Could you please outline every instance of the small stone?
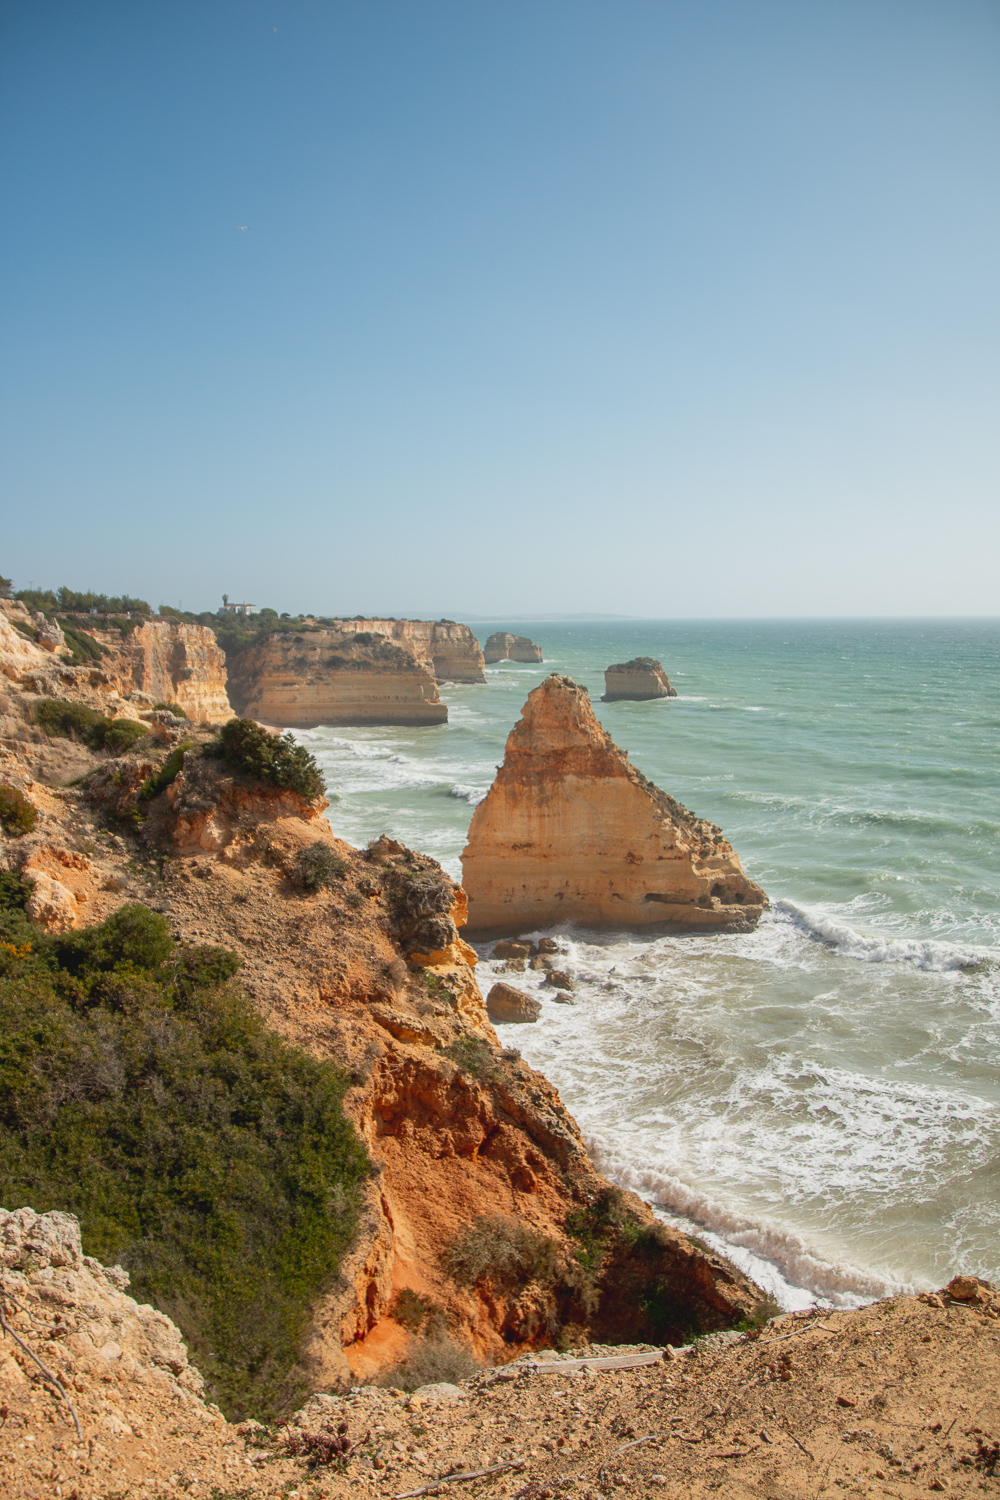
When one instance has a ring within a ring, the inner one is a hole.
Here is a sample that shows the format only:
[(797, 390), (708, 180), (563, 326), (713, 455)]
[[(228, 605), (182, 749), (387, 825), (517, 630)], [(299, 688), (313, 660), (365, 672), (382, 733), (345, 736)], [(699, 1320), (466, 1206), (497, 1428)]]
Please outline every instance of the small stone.
[(546, 976), (544, 984), (551, 987), (570, 991), (574, 988), (573, 983), (568, 973), (558, 970), (552, 970)]
[(955, 1300), (964, 1301), (976, 1301), (979, 1293), (979, 1280), (974, 1277), (960, 1275), (953, 1278), (949, 1283), (947, 1289), (948, 1294)]

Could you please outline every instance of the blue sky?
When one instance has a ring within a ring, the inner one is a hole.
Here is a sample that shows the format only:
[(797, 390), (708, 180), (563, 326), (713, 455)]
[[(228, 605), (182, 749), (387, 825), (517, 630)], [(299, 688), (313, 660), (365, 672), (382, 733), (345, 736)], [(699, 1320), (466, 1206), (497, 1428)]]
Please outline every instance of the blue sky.
[(4, 0), (0, 5), (0, 336), (3, 348), (0, 570), (17, 581), (129, 592), (188, 608), (214, 607), (221, 592), (293, 611), (500, 615), (587, 611), (655, 616), (999, 614), (1000, 8), (991, 0), (604, 0), (159, 0)]

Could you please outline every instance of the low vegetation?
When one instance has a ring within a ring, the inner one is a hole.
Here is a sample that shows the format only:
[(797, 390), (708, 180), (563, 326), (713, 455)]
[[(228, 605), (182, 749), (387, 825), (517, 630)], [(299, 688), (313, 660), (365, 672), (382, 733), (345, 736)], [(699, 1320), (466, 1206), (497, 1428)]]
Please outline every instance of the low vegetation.
[(124, 754), (149, 732), (148, 725), (134, 720), (108, 718), (83, 704), (57, 699), (43, 699), (34, 708), (34, 721), (49, 737), (60, 737), (84, 743), (94, 750), (106, 750), (115, 755)]
[(293, 1374), (309, 1306), (332, 1276), (354, 1236), (358, 1187), (370, 1168), (365, 1152), (341, 1108), (347, 1079), (334, 1065), (311, 1058), (267, 1031), (233, 980), (238, 960), (223, 948), (177, 948), (163, 916), (140, 906), (126, 906), (100, 925), (56, 937), (41, 933), (24, 918), (28, 883), (0, 873), (0, 1167), (4, 1206), (70, 1210), (80, 1217), (86, 1252), (129, 1269), (133, 1294), (160, 1307), (180, 1325), (214, 1400), (232, 1417), (275, 1418), (300, 1396)]
[(112, 596), (86, 591), (75, 591), (64, 586), (56, 590), (22, 589), (15, 592), (14, 597), (23, 602), (28, 609), (41, 612), (50, 617), (57, 613), (87, 612), (94, 610), (100, 615), (126, 615), (130, 614), (151, 615), (153, 610), (147, 601), (126, 595)]
[(273, 735), (252, 720), (234, 718), (223, 726), (217, 743), (219, 755), (234, 769), (278, 788), (290, 790), (307, 800), (312, 801), (322, 796), (325, 790), (323, 777), (313, 757), (305, 747), (297, 744), (291, 734)]
[(447, 1251), (446, 1264), (450, 1276), (460, 1286), (471, 1287), (487, 1283), (500, 1290), (515, 1290), (526, 1282), (551, 1282), (561, 1270), (558, 1246), (552, 1238), (534, 1232), (523, 1223), (498, 1214), (479, 1216), (453, 1240)]
[(38, 813), (31, 801), (19, 790), (6, 784), (0, 784), (0, 826), (5, 834), (11, 837), (21, 836), (32, 831), (37, 821)]
[(348, 860), (339, 855), (325, 843), (317, 842), (300, 851), (295, 861), (295, 872), (298, 883), (307, 891), (315, 891), (335, 884), (346, 876), (350, 867)]

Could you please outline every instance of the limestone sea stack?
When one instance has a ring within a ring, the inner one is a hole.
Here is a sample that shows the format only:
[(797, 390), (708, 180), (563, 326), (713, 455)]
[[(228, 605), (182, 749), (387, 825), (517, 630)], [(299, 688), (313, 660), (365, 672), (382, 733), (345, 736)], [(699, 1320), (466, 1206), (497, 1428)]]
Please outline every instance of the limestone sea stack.
[(469, 899), (469, 929), (480, 936), (520, 933), (564, 921), (595, 927), (747, 930), (755, 925), (768, 901), (763, 890), (745, 876), (738, 856), (716, 825), (696, 817), (639, 772), (598, 723), (587, 692), (568, 678), (551, 675), (529, 695), (522, 717), (508, 736), (504, 761), (486, 798), (475, 808), (463, 857), (463, 883)]
[(314, 727), (318, 725), (433, 725), (447, 722), (448, 707), (441, 702), (433, 673), (408, 650), (381, 634), (315, 628), (301, 632), (274, 632), (239, 654), (231, 661), (229, 691), (233, 706), (239, 714), (279, 727)]
[(605, 692), (603, 701), (644, 701), (677, 696), (660, 662), (650, 657), (638, 657), (624, 663), (614, 664), (605, 669)]
[(516, 636), (507, 632), (497, 632), (488, 638), (483, 649), (485, 664), (492, 664), (505, 660), (524, 662), (542, 662), (542, 649), (529, 638)]

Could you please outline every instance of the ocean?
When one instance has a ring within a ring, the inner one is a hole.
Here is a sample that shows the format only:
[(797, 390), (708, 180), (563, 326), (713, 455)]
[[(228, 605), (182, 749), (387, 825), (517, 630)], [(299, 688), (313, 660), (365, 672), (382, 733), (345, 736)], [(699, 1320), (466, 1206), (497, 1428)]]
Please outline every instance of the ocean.
[[(596, 1165), (612, 1180), (639, 1193), (667, 1220), (693, 1230), (749, 1272), (785, 1306), (856, 1305), (873, 1297), (935, 1286), (959, 1270), (1000, 1281), (1000, 805), (996, 762), (1000, 716), (1000, 621), (866, 621), (526, 623), (475, 626), (479, 639), (501, 627), (537, 640), (545, 662), (488, 667), (486, 685), (444, 686), (451, 722), (426, 729), (320, 729), (299, 732), (327, 775), (334, 831), (358, 846), (384, 832), (436, 857), (457, 878), (472, 806), (486, 793), (527, 693), (553, 670), (588, 687), (602, 722), (635, 765), (694, 812), (719, 824), (773, 904), (753, 934), (661, 937), (554, 927), (575, 985), (573, 1006), (555, 1003), (530, 972), (514, 981), (543, 1000), (540, 1022), (502, 1028), (503, 1039), (551, 1079), (582, 1128)], [(679, 697), (647, 703), (600, 703), (605, 665), (638, 655), (660, 658)], [(497, 968), (486, 944), (478, 973), (485, 993)]]

